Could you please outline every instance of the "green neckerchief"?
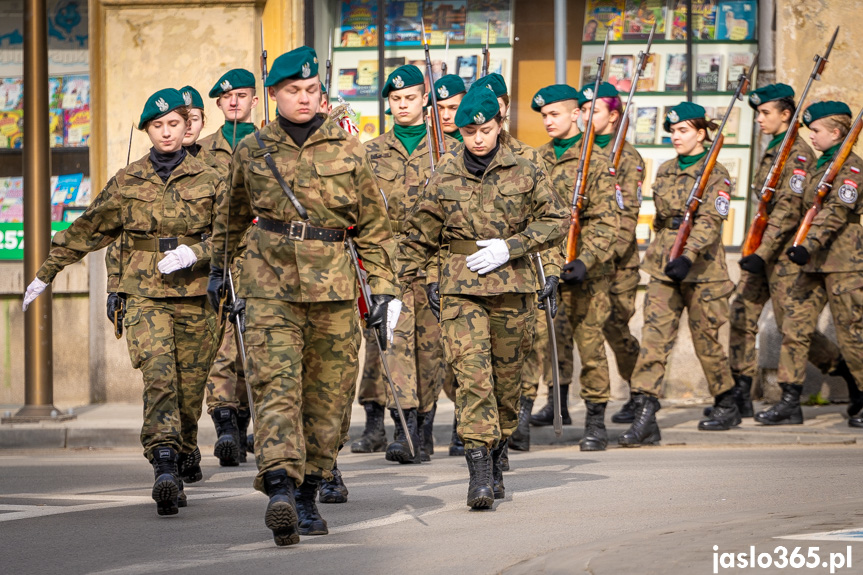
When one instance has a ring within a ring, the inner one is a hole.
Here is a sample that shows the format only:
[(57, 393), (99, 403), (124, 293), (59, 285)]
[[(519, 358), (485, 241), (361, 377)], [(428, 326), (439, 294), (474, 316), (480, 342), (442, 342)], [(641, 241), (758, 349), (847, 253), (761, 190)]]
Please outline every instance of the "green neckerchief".
[(395, 124), (393, 128), (394, 134), (398, 140), (402, 143), (409, 155), (412, 154), (421, 141), (426, 135), (426, 123), (410, 126), (406, 126)]
[(613, 134), (607, 134), (603, 135), (596, 135), (594, 138), (595, 142), (600, 148), (604, 148), (611, 142)]
[(552, 140), (556, 158), (559, 159), (567, 150), (580, 141), (582, 137), (582, 133), (579, 133), (570, 138), (566, 139), (555, 138)]
[(699, 154), (686, 156), (678, 155), (678, 165), (681, 170), (685, 170), (695, 164), (704, 157), (705, 157), (708, 151), (704, 151)]
[(773, 138), (769, 143), (767, 147), (768, 151), (773, 148), (779, 145), (783, 141), (787, 131), (773, 137)]
[(245, 122), (237, 122), (236, 127), (236, 142), (232, 140), (234, 132), (234, 122), (227, 122), (221, 127), (222, 134), (232, 149), (236, 147), (236, 143), (242, 140), (245, 137), (251, 134), (255, 131), (255, 127), (253, 123)]
[(819, 170), (832, 159), (838, 150), (841, 146), (842, 142), (835, 145), (824, 152), (818, 159), (816, 165), (816, 169)]
[(461, 133), (459, 129), (454, 130), (456, 131), (446, 134), (456, 139), (460, 142), (463, 142), (463, 138)]

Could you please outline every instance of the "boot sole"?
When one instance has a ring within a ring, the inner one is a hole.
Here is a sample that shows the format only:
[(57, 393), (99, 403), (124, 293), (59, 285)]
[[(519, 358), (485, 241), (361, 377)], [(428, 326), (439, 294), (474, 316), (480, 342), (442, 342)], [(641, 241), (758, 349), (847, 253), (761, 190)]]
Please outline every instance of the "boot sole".
[(220, 441), (222, 442), (217, 441), (214, 447), (214, 456), (219, 459), (221, 466), (226, 467), (239, 466), (239, 448), (236, 442), (230, 440)]
[(203, 478), (202, 472), (199, 470), (193, 475), (180, 475), (180, 479), (186, 483), (195, 483), (201, 481)]
[(178, 499), (179, 493), (179, 487), (174, 481), (166, 479), (155, 482), (152, 491), (152, 497), (157, 505), (157, 513), (161, 516), (173, 515), (178, 514), (179, 503)]
[(491, 509), (493, 505), (494, 500), (494, 496), (492, 492), (492, 494), (486, 494), (477, 496), (473, 498), (468, 498), (467, 505), (473, 509), (481, 510), (486, 509)]
[(287, 546), (299, 543), (300, 539), (300, 535), (297, 529), (297, 517), (296, 510), (288, 503), (283, 501), (269, 504), (265, 514), (265, 524), (273, 533), (273, 537), (277, 546)]

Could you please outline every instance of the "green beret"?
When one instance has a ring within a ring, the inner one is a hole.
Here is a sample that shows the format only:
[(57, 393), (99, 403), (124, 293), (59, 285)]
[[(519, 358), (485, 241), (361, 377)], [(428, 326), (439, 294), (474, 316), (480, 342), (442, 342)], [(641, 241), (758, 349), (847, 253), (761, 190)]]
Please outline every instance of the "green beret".
[[(611, 98), (618, 97), (619, 93), (615, 86), (607, 82), (602, 82), (598, 89), (598, 98)], [(579, 107), (583, 106), (586, 102), (593, 100), (594, 83), (590, 83), (582, 88), (582, 90), (578, 92), (578, 103)]]
[(318, 75), (318, 61), (315, 50), (306, 46), (301, 46), (278, 57), (273, 63), (268, 75), (265, 87), (272, 87), (287, 79), (307, 79)]
[(479, 79), (471, 85), (471, 89), (478, 87), (486, 87), (491, 89), (494, 93), (496, 97), (501, 97), (507, 94), (507, 86), (503, 76), (497, 73), (492, 73)]
[(669, 132), (672, 125), (685, 121), (706, 117), (706, 111), (704, 107), (690, 102), (683, 102), (671, 108), (666, 114), (663, 127), (666, 132)]
[(177, 90), (172, 88), (167, 88), (156, 92), (147, 99), (139, 121), (138, 128), (142, 129), (147, 122), (161, 117), (178, 108), (185, 107), (186, 105), (183, 95)]
[(425, 82), (423, 74), (417, 66), (409, 64), (410, 65), (403, 65), (395, 69), (388, 77), (381, 93), (381, 97), (386, 98), (390, 92), (418, 85), (424, 85)]
[(484, 89), (472, 90), (468, 91), (464, 98), (460, 104), (455, 117), (455, 125), (460, 128), (472, 124), (483, 124), (491, 120), (500, 113), (500, 105), (495, 94), (488, 90)]
[(322, 81), (321, 84), (321, 93), (327, 96), (328, 96), (325, 84)]
[(803, 114), (803, 122), (808, 127), (815, 121), (828, 116), (837, 115), (845, 115), (851, 117), (852, 113), (848, 105), (842, 102), (834, 101), (824, 101), (822, 102), (816, 102), (810, 105)]
[(209, 98), (217, 98), (226, 92), (241, 88), (254, 88), (256, 80), (254, 75), (250, 71), (240, 68), (229, 70), (218, 80), (209, 93)]
[(566, 100), (577, 100), (579, 97), (579, 92), (574, 88), (565, 84), (555, 84), (540, 89), (533, 98), (531, 104), (531, 108), (535, 111), (539, 112), (544, 105)]
[(191, 86), (185, 86), (179, 90), (185, 101), (185, 105), (194, 108), (204, 109), (204, 103), (202, 97), (198, 91)]
[(463, 80), (460, 76), (453, 74), (447, 74), (435, 82), (434, 87), (437, 101), (443, 101), (455, 96), (466, 92), (466, 88)]
[(785, 98), (794, 98), (794, 91), (788, 84), (778, 83), (765, 86), (751, 92), (749, 96), (749, 106), (756, 110), (758, 106), (764, 103)]

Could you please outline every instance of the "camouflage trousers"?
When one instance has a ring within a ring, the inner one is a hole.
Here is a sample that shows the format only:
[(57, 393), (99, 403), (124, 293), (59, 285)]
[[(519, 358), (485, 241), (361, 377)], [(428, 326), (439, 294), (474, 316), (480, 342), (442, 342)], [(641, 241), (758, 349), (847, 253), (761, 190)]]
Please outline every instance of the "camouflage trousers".
[(806, 357), (818, 318), (825, 304), (829, 303), (834, 322), (839, 349), (859, 387), (863, 388), (863, 272), (827, 273), (799, 273), (791, 290), (783, 328), (783, 339), (777, 378), (780, 383), (802, 384), (805, 377), (805, 364), (800, 367), (801, 362), (792, 359), (796, 357)]
[(629, 330), (629, 322), (635, 313), (636, 305), (636, 295), (640, 277), (638, 267), (634, 268), (618, 268), (612, 277), (609, 292), (611, 311), (608, 320), (603, 327), (603, 333), (614, 354), (616, 360), (618, 371), (623, 379), (629, 383), (639, 354), (640, 344)]
[(524, 360), (531, 346), (534, 326), (534, 294), (509, 293), (493, 296), (442, 295), (441, 328), (446, 361), (452, 366), (457, 382), (455, 407), (458, 423), (457, 430), (466, 448), (495, 447), (501, 439), (509, 437), (516, 428), (521, 390), (521, 374)]
[[(532, 347), (525, 360), (522, 376), (522, 395), (529, 400), (536, 401), (539, 385), (552, 386), (551, 354), (550, 350), (549, 335), (546, 312), (536, 308), (535, 315), (535, 334)], [(559, 290), (558, 295), (558, 311), (553, 321), (558, 349), (558, 367), (561, 385), (571, 384), (573, 372), (573, 336), (572, 331)], [(534, 297), (534, 305), (537, 303)]]
[[(610, 378), (603, 331), (611, 312), (611, 306), (608, 293), (609, 287), (609, 277), (602, 277), (587, 279), (579, 284), (564, 284), (561, 288), (561, 298), (581, 362), (581, 370), (579, 378), (581, 388), (580, 395), (583, 400), (595, 403), (607, 403), (610, 398)], [(558, 354), (560, 358), (572, 358), (572, 339), (558, 337)]]
[(695, 283), (674, 283), (651, 279), (648, 285), (643, 312), (644, 324), (640, 352), (631, 382), (632, 391), (656, 397), (661, 395), (668, 357), (674, 346), (678, 331), (680, 318), (684, 309), (688, 310), (690, 331), (694, 348), (704, 371), (710, 392), (714, 397), (732, 388), (734, 384), (726, 354), (719, 338), (719, 329), (729, 320), (729, 309), (728, 298), (735, 287), (731, 281)]
[[(743, 271), (730, 305), (731, 321), (729, 356), (732, 373), (754, 378), (758, 372), (758, 351), (756, 347), (759, 320), (763, 309), (768, 300), (772, 298), (774, 317), (781, 334), (789, 327), (784, 321), (785, 313), (793, 303), (791, 296), (798, 273), (780, 275), (775, 267), (765, 275)], [(788, 364), (780, 367), (780, 371), (795, 379), (779, 381), (803, 381), (807, 359), (825, 374), (834, 368), (840, 357), (839, 348), (813, 325), (807, 353), (798, 347), (790, 354), (780, 354)], [(826, 303), (826, 298), (818, 308), (818, 314)], [(788, 339), (789, 344), (796, 340)], [(783, 346), (786, 341), (783, 337)]]
[[(387, 347), (385, 355), (401, 407), (405, 410), (415, 408), (422, 414), (431, 411), (447, 378), (451, 382), (454, 378), (452, 371), (444, 360), (440, 326), (428, 303), (425, 277), (417, 277), (407, 282), (401, 295), (402, 309), (394, 334), (394, 340)], [(360, 391), (360, 402), (373, 401), (380, 403), (382, 397), (386, 398), (385, 406), (392, 410), (396, 407), (389, 386), (385, 381), (374, 333), (367, 330), (364, 371)]]
[(129, 354), (133, 367), (141, 370), (143, 377), (144, 422), (141, 433), (141, 440), (147, 459), (157, 447), (170, 447), (181, 453), (191, 453), (197, 446), (198, 421), (202, 413), (205, 382), (209, 366), (217, 347), (217, 334), (216, 317), (204, 296), (156, 299), (129, 295), (124, 323)]
[(227, 407), (237, 411), (242, 408), (248, 408), (248, 394), (242, 358), (237, 348), (234, 323), (225, 321), (221, 343), (209, 372), (206, 387), (207, 391), (206, 400), (208, 413), (212, 414), (215, 408)]
[(305, 475), (315, 475), (329, 479), (341, 439), (341, 430), (347, 403), (354, 394), (357, 376), (360, 335), (358, 315), (355, 301), (297, 303), (248, 297), (246, 304), (247, 322), (245, 343), (247, 352), (246, 374), (253, 394), (256, 419), (255, 432), (255, 453), (258, 471), (253, 487), (263, 492), (263, 475), (269, 471), (284, 469), (299, 485)]

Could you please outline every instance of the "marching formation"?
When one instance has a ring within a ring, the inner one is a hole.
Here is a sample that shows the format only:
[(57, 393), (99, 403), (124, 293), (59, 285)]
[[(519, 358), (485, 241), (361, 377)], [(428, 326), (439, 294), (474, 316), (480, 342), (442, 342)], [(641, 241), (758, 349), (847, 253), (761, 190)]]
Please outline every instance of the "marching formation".
[[(346, 503), (349, 494), (337, 464), (338, 452), (347, 444), (352, 402), (356, 396), (366, 412), (365, 430), (349, 449), (403, 464), (423, 464), (434, 454), (433, 424), (441, 391), (456, 403), (450, 455), (464, 455), (468, 469), (467, 506), (486, 510), (505, 497), (504, 472), (509, 471), (509, 450), (530, 450), (530, 427), (572, 425), (568, 403), (575, 349), (582, 360), (578, 380), (586, 409), (581, 451), (607, 450), (606, 409), (611, 394), (607, 341), (631, 396), (611, 421), (631, 425), (618, 441), (624, 448), (656, 444), (662, 439), (657, 420), (667, 363), (685, 309), (694, 347), (715, 402), (698, 426), (702, 431), (725, 431), (751, 416), (764, 425), (802, 424), (800, 398), (807, 361), (849, 383), (851, 427), (863, 427), (863, 264), (860, 189), (863, 160), (852, 152), (863, 121), (842, 101), (806, 102), (810, 86), (824, 71), (833, 40), (797, 100), (792, 86), (771, 83), (747, 94), (759, 127), (771, 140), (752, 181), (760, 205), (743, 249), (741, 281), (735, 286), (729, 278), (721, 231), (729, 212), (732, 182), (718, 158), (723, 142), (722, 127), (691, 101), (669, 108), (663, 121), (677, 155), (660, 166), (652, 189), (656, 210), (651, 241), (640, 262), (636, 234), (645, 162), (625, 137), (636, 86), (625, 96), (603, 80), (604, 53), (595, 82), (580, 89), (558, 84), (541, 88), (531, 101), (551, 140), (535, 150), (509, 133), (510, 94), (502, 76), (486, 71), (468, 90), (459, 76), (445, 74), (434, 83), (426, 44), (426, 71), (409, 64), (391, 71), (382, 90), (394, 128), (362, 145), (342, 103), (331, 107), (329, 69), (322, 84), (315, 50), (303, 46), (280, 56), (262, 72), (266, 94), (259, 98), (251, 71), (227, 70), (208, 93), (224, 116), (224, 125), (199, 142), (205, 122), (203, 98), (193, 87), (161, 89), (148, 97), (137, 125), (153, 142), (149, 153), (118, 171), (79, 219), (54, 237), (50, 254), (25, 292), (24, 310), (68, 264), (107, 247), (108, 315), (118, 338), (125, 332), (132, 366), (143, 373), (144, 424), (140, 439), (156, 476), (152, 492), (159, 515), (172, 515), (187, 504), (184, 486), (203, 480), (196, 426), (205, 402), (218, 434), (213, 453), (223, 467), (241, 465), (252, 452), (258, 469), (253, 487), (269, 496), (264, 522), (280, 547), (329, 530), (317, 503)], [(771, 298), (782, 337), (778, 378), (783, 392), (780, 403), (754, 414), (750, 392), (757, 365), (756, 337), (761, 310)], [(641, 342), (630, 333), (640, 270), (648, 275)], [(817, 331), (817, 317), (829, 302), (839, 346)], [(277, 104), (276, 120), (257, 128), (251, 121), (254, 107)], [(747, 93), (755, 61), (737, 81), (735, 100)], [(533, 412), (539, 384), (549, 385), (548, 404)], [(731, 320), (729, 357), (718, 333)], [(383, 428), (387, 411), (396, 427), (390, 443)], [(360, 375), (360, 338), (368, 344)], [(798, 132), (801, 122), (809, 129), (810, 146)], [(642, 73), (650, 40), (635, 73)]]

